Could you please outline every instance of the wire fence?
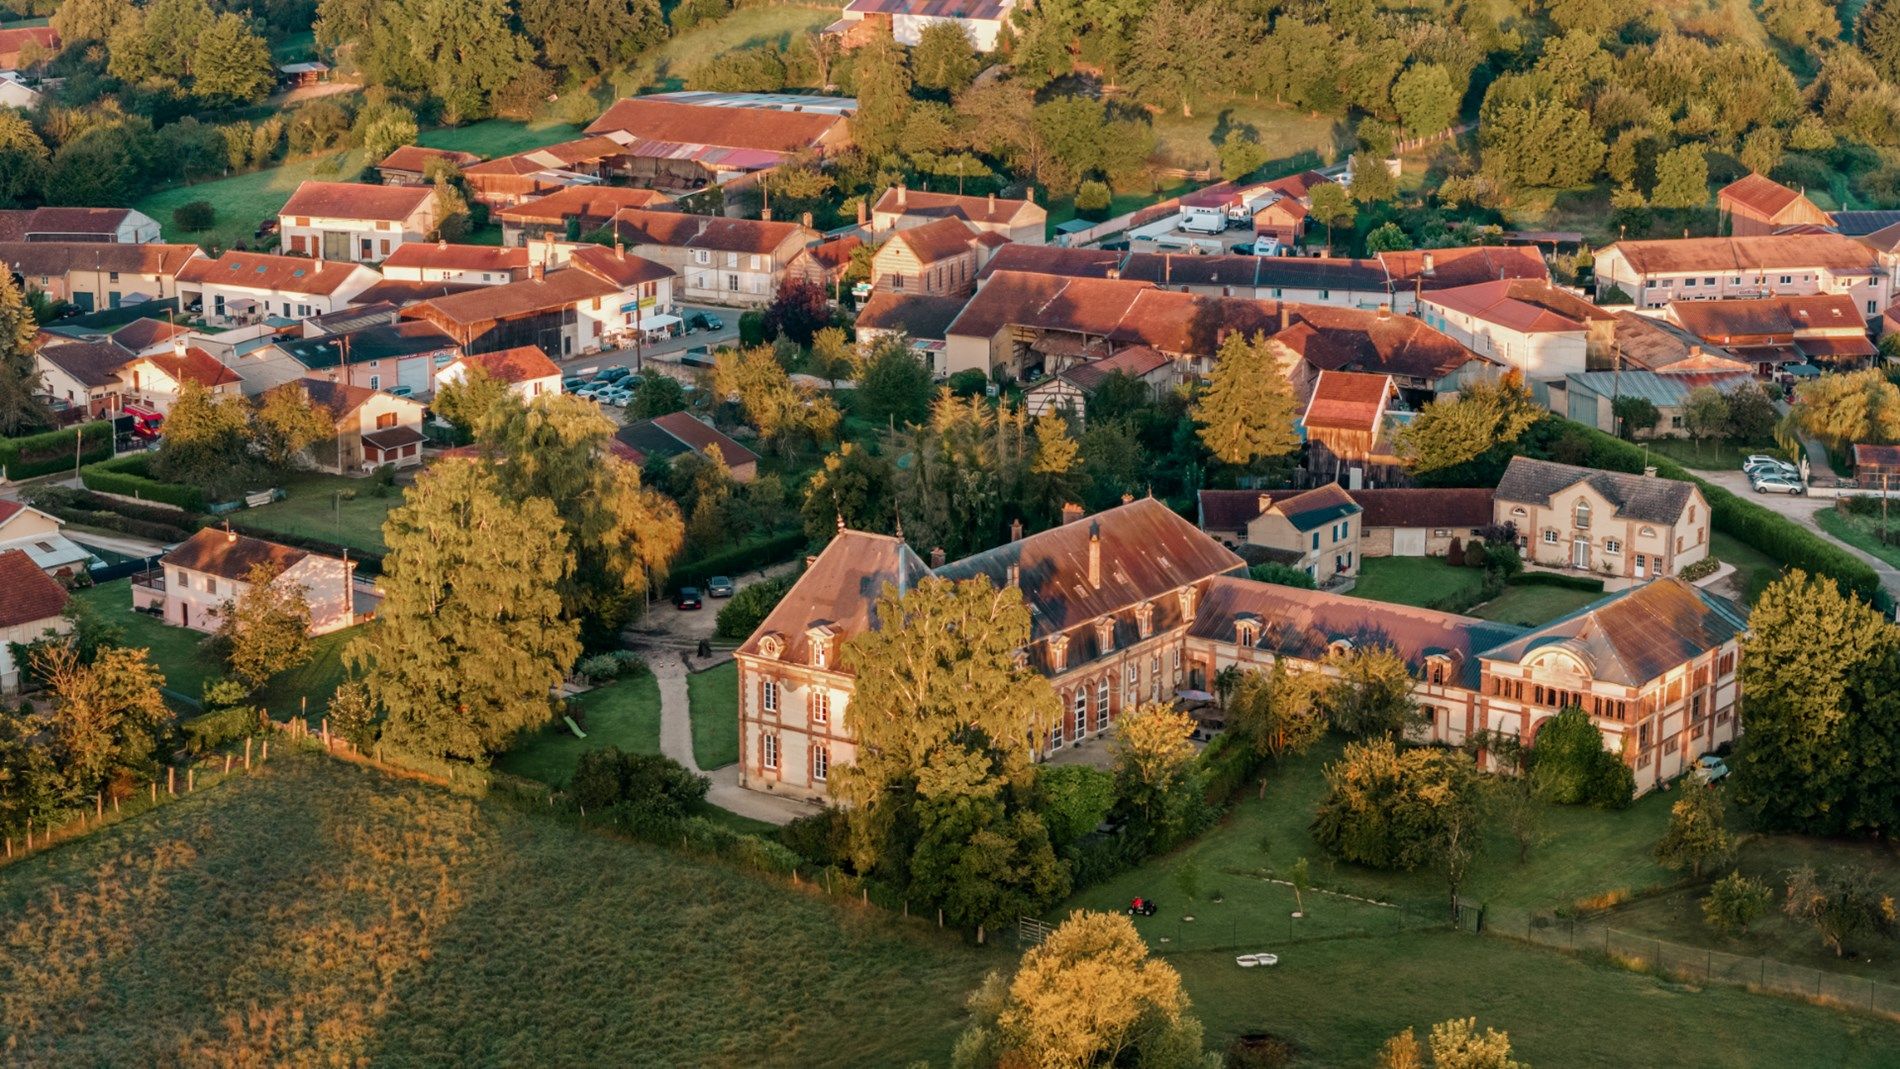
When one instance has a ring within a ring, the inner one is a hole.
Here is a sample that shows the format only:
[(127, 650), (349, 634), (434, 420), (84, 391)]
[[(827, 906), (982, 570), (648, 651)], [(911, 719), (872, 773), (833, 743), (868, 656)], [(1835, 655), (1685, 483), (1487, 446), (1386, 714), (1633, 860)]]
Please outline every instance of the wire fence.
[(1900, 1019), (1900, 985), (1760, 957), (1744, 956), (1621, 930), (1597, 921), (1559, 917), (1527, 910), (1465, 903), (1458, 926), (1464, 931), (1519, 940), (1568, 952), (1600, 954), (1628, 968), (1654, 972), (1689, 981), (1732, 985)]

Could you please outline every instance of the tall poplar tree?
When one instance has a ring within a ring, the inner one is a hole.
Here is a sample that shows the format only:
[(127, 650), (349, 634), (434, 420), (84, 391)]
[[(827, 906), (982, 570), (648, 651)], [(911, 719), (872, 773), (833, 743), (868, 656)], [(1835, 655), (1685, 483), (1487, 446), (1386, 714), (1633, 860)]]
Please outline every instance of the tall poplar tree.
[(405, 504), (391, 512), (385, 523), (384, 599), (370, 632), (351, 641), (344, 655), (353, 668), (366, 669), (371, 696), (387, 715), (384, 737), (398, 746), (423, 755), (484, 762), (521, 730), (544, 723), (555, 712), (551, 695), (580, 653), (576, 622), (563, 619), (559, 586), (574, 568), (570, 539), (553, 505), (543, 498), (509, 499), (489, 466), (473, 459), (449, 459), (434, 466), (409, 490)]
[(1293, 452), (1300, 444), (1295, 428), (1296, 405), (1290, 382), (1269, 347), (1264, 334), (1256, 333), (1251, 339), (1236, 331), (1222, 341), (1208, 386), (1195, 401), (1191, 415), (1200, 428), (1201, 441), (1218, 459), (1233, 465), (1247, 465)]
[(31, 353), (37, 332), (36, 320), (19, 287), (8, 272), (0, 272), (0, 434), (13, 435), (50, 424), (50, 415), (40, 397), (46, 387)]

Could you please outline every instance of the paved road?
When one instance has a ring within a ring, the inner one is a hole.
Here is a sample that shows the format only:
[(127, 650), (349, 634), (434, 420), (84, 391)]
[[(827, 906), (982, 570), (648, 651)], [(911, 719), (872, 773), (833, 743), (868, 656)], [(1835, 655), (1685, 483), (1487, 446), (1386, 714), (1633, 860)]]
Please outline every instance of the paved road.
[(576, 356), (556, 362), (561, 366), (563, 377), (585, 372), (589, 374), (612, 367), (626, 367), (633, 370), (659, 370), (690, 380), (694, 370), (678, 364), (678, 357), (688, 349), (702, 346), (714, 348), (737, 341), (740, 309), (694, 306), (680, 306), (676, 311), (683, 319), (700, 312), (719, 317), (724, 326), (716, 331), (699, 331), (636, 348), (629, 348)]
[(1832, 499), (1780, 494), (1755, 494), (1741, 471), (1704, 471), (1697, 474), (1713, 483), (1806, 526), (1817, 534), (1869, 564), (1879, 576), (1883, 589), (1900, 601), (1900, 569), (1873, 555), (1841, 541), (1820, 528), (1815, 518), (1819, 512), (1833, 505)]

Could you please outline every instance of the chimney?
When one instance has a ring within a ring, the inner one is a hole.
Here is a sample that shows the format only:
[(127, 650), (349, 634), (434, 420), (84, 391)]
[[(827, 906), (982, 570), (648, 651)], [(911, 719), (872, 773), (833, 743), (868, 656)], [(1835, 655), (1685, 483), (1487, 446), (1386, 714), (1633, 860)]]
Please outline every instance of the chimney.
[(1121, 500), (1122, 504), (1132, 503), (1134, 499), (1132, 493), (1125, 493), (1121, 495)]
[(710, 220), (702, 215), (698, 220), (697, 229), (697, 235), (702, 236), (708, 231)]
[(227, 519), (224, 524), (227, 543), (234, 544), (237, 539), (237, 535)]
[(772, 210), (768, 207), (766, 207), (761, 210), (760, 220), (763, 221), (768, 222), (772, 221)]
[(1025, 187), (1025, 200), (1030, 203), (1036, 203), (1035, 191), (1033, 185)]
[(1091, 526), (1088, 552), (1089, 582), (1091, 587), (1099, 589), (1101, 585), (1101, 550), (1099, 530), (1099, 523)]
[(1653, 465), (1649, 465), (1644, 467), (1644, 476), (1647, 478), (1655, 478), (1657, 475), (1657, 467)]
[(1288, 306), (1283, 300), (1279, 305), (1279, 312), (1280, 330), (1284, 331), (1288, 329), (1290, 325), (1290, 311)]
[(907, 208), (907, 188), (901, 181), (896, 188), (896, 199), (897, 207), (901, 210)]
[(1390, 318), (1391, 314), (1391, 304), (1382, 302), (1378, 305), (1377, 316), (1378, 320), (1384, 320)]
[(1006, 583), (1009, 588), (1020, 588), (1020, 572), (1019, 565), (1015, 563), (1008, 564), (1006, 575)]
[(994, 215), (996, 208), (996, 196), (994, 192), (988, 193), (987, 204), (987, 209), (990, 215)]
[(807, 229), (811, 229), (813, 225), (813, 215), (809, 210), (801, 214), (801, 225)]
[(816, 555), (808, 555), (805, 559), (805, 564), (807, 568), (811, 567), (816, 561), (818, 559)]
[(1105, 277), (1111, 280), (1119, 280), (1121, 277), (1121, 268), (1118, 266), (1108, 268)]
[(856, 220), (858, 228), (865, 228), (868, 224), (868, 213), (866, 204), (863, 199), (859, 199), (857, 203), (856, 212)]
[(530, 278), (534, 280), (541, 280), (544, 276), (544, 264), (541, 262), (535, 262), (530, 264)]
[(1061, 513), (1062, 523), (1066, 525), (1080, 520), (1085, 514), (1081, 504), (1069, 502), (1063, 505)]
[(948, 559), (945, 551), (941, 546), (937, 546), (930, 551), (929, 558), (930, 565), (933, 569), (943, 567)]
[(1172, 253), (1164, 253), (1164, 285), (1171, 284), (1171, 267)]
[(445, 250), (448, 244), (445, 239), (438, 239), (438, 250)]
[(846, 530), (846, 524), (840, 510), (836, 516), (836, 528), (837, 532), (842, 533)]
[(1257, 506), (1260, 512), (1264, 513), (1271, 507), (1272, 503), (1270, 495), (1263, 493), (1258, 495), (1257, 500)]
[(1433, 252), (1427, 251), (1421, 254), (1421, 263), (1420, 272), (1423, 277), (1435, 277), (1435, 258)]
[(1023, 535), (1023, 524), (1019, 517), (1018, 519), (1013, 519), (1010, 525), (1010, 541), (1018, 541), (1022, 539)]

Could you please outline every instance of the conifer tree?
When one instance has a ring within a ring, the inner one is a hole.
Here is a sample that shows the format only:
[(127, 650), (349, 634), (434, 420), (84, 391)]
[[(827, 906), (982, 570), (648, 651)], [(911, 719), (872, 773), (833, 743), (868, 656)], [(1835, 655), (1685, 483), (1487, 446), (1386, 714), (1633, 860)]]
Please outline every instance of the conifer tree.
[(1233, 465), (1250, 465), (1267, 458), (1285, 455), (1298, 448), (1299, 440), (1295, 430), (1296, 406), (1291, 385), (1263, 334), (1257, 333), (1250, 339), (1236, 331), (1222, 341), (1207, 389), (1196, 399), (1191, 415), (1201, 427), (1200, 439), (1218, 459)]

